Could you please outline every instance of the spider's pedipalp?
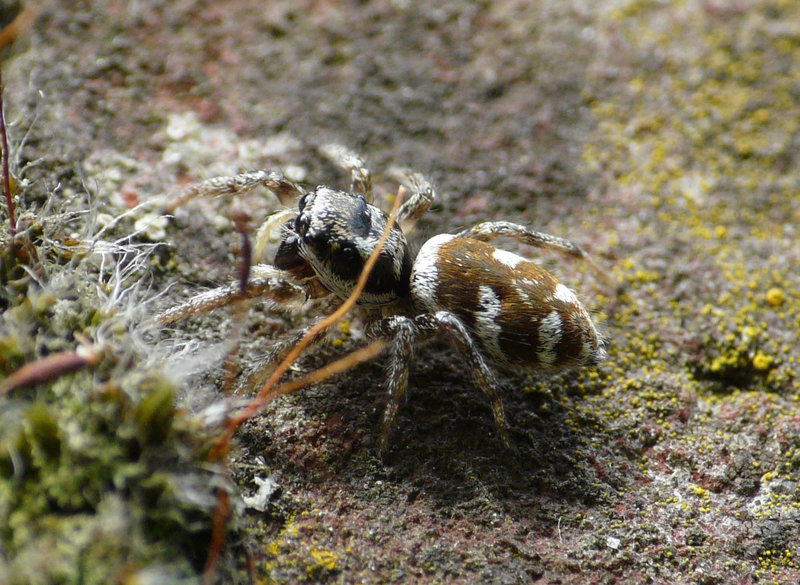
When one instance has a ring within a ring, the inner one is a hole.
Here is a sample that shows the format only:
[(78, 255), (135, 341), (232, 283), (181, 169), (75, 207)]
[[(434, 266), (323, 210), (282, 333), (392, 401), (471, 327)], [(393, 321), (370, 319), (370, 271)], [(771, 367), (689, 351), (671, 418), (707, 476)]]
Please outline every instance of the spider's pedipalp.
[(269, 262), (273, 259), (266, 257), (271, 253), (273, 258), (284, 236), (282, 232), (288, 229), (286, 224), (297, 216), (297, 209), (285, 209), (272, 214), (264, 222), (257, 231), (253, 249), (253, 257), (256, 262)]
[(410, 196), (401, 207), (398, 213), (398, 221), (404, 231), (410, 231), (416, 223), (432, 206), (436, 197), (435, 190), (427, 179), (421, 174), (399, 167), (392, 167), (388, 172), (389, 176), (409, 189)]

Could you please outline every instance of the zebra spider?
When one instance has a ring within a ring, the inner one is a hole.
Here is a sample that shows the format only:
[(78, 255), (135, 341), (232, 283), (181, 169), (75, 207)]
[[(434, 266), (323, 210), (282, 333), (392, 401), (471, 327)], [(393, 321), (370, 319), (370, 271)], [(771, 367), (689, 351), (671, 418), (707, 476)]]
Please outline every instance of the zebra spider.
[[(434, 189), (420, 174), (398, 170), (394, 174), (408, 186), (411, 195), (400, 208), (394, 225), (357, 305), (366, 324), (367, 337), (387, 340), (390, 354), (386, 382), (387, 398), (378, 445), (381, 451), (387, 450), (392, 423), (405, 397), (412, 354), (417, 343), (443, 333), (466, 360), (479, 387), (489, 399), (502, 441), (509, 446), (508, 428), (491, 363), (505, 369), (552, 372), (599, 363), (606, 358), (603, 341), (589, 315), (572, 291), (534, 262), (488, 243), (501, 235), (531, 246), (549, 249), (586, 261), (602, 278), (608, 278), (580, 247), (562, 238), (530, 230), (522, 225), (501, 221), (481, 223), (455, 234), (441, 234), (428, 239), (414, 256), (403, 233), (428, 211), (435, 199)], [(255, 246), (257, 262), (272, 232), (280, 223), (280, 240), (271, 264), (257, 263), (244, 294), (236, 283), (202, 293), (158, 316), (163, 324), (215, 309), (242, 298), (266, 297), (277, 303), (302, 302), (310, 298), (332, 296), (344, 300), (354, 288), (365, 263), (387, 226), (387, 214), (369, 203), (372, 176), (358, 155), (338, 145), (327, 145), (320, 152), (352, 175), (350, 193), (320, 185), (309, 191), (274, 172), (258, 171), (211, 179), (189, 188), (176, 206), (196, 196), (241, 194), (262, 185), (276, 194), (284, 205), (297, 200), (296, 208), (271, 216), (259, 231)], [(308, 326), (278, 344), (250, 379), (261, 377), (312, 327)]]

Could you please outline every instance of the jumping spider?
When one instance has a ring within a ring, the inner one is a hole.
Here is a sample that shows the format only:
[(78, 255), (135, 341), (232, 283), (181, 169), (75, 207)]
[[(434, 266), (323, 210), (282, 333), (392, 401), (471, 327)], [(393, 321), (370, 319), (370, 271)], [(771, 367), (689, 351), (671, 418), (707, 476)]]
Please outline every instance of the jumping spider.
[[(406, 393), (410, 363), (415, 343), (443, 333), (465, 358), (479, 387), (490, 400), (501, 439), (509, 446), (507, 426), (497, 382), (489, 363), (508, 369), (550, 372), (599, 363), (606, 357), (602, 339), (587, 312), (574, 293), (536, 263), (487, 243), (502, 235), (531, 246), (550, 249), (588, 262), (601, 277), (607, 278), (579, 246), (567, 240), (504, 221), (481, 223), (456, 234), (440, 234), (426, 240), (415, 257), (410, 250), (402, 227), (395, 224), (358, 301), (368, 337), (387, 340), (390, 356), (386, 382), (388, 394), (378, 445), (381, 452), (387, 449), (391, 426)], [(350, 193), (320, 185), (309, 191), (274, 172), (258, 171), (211, 179), (189, 188), (180, 202), (199, 196), (240, 194), (262, 185), (276, 194), (284, 205), (297, 198), (296, 209), (276, 215), (281, 224), (280, 241), (271, 264), (257, 264), (244, 294), (236, 283), (200, 294), (160, 315), (161, 322), (171, 322), (189, 315), (206, 312), (245, 297), (266, 297), (277, 303), (302, 302), (313, 297), (332, 296), (345, 299), (353, 290), (367, 258), (374, 249), (387, 224), (387, 214), (369, 203), (372, 178), (361, 157), (339, 145), (324, 146), (321, 152), (352, 175)], [(400, 178), (408, 187), (411, 195), (398, 211), (398, 220), (406, 229), (427, 212), (436, 197), (432, 186), (420, 174), (403, 171)], [(266, 372), (310, 327), (279, 344), (259, 369)], [(259, 232), (255, 248), (262, 251), (276, 220), (268, 220)]]

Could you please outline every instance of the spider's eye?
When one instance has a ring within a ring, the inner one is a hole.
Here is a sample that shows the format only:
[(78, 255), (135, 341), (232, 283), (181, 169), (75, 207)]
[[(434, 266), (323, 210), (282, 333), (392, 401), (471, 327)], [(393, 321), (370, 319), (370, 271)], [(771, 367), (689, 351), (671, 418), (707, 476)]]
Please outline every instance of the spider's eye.
[(363, 265), (363, 261), (357, 249), (352, 245), (348, 243), (335, 243), (327, 245), (324, 249), (318, 250), (320, 259), (323, 259), (329, 276), (334, 277), (338, 280), (348, 282), (355, 282), (361, 272)]
[(358, 265), (361, 261), (361, 257), (355, 247), (348, 245), (343, 245), (340, 249), (337, 255), (337, 261), (346, 264), (354, 264)]
[(301, 214), (296, 218), (295, 223), (295, 232), (301, 236), (305, 236), (309, 226), (310, 222), (310, 218), (306, 215)]
[(306, 265), (306, 262), (300, 255), (298, 244), (298, 239), (292, 235), (281, 241), (274, 260), (275, 267), (285, 270), (291, 270)]
[(307, 192), (302, 195), (300, 199), (299, 198), (298, 207), (299, 211), (303, 211), (307, 202), (308, 196), (309, 198), (309, 192), (308, 194)]

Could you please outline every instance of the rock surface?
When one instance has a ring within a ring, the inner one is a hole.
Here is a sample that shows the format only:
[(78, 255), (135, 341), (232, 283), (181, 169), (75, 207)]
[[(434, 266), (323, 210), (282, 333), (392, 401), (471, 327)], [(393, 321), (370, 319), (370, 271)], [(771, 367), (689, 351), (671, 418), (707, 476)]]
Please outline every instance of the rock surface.
[[(13, 171), (24, 187), (19, 213), (42, 214), (51, 192), (59, 195), (59, 213), (91, 209), (92, 227), (69, 222), (48, 236), (68, 247), (70, 233), (135, 234), (131, 245), (161, 244), (135, 272), (153, 286), (136, 294), (160, 307), (236, 277), (239, 243), (226, 204), (192, 201), (167, 222), (157, 210), (135, 206), (208, 177), (256, 168), (281, 169), (299, 182), (347, 186), (347, 179), (320, 156), (317, 147), (336, 141), (363, 153), (374, 172), (377, 201), (386, 207), (397, 186), (387, 171), (397, 165), (423, 172), (438, 188), (437, 204), (410, 237), (418, 247), (426, 237), (492, 219), (513, 220), (576, 241), (615, 276), (621, 290), (609, 291), (579, 266), (506, 242), (503, 247), (541, 259), (591, 307), (608, 340), (609, 361), (597, 368), (546, 378), (501, 376), (514, 449), (503, 448), (484, 397), (467, 376), (458, 355), (442, 342), (421, 348), (412, 367), (408, 403), (399, 413), (386, 459), (375, 454), (376, 431), (383, 402), (381, 359), (276, 402), (239, 432), (229, 471), (237, 493), (252, 498), (271, 482), (257, 509), (239, 507), (220, 571), (221, 579), (274, 583), (797, 583), (800, 534), (800, 173), (800, 4), (791, 0), (564, 2), (269, 1), (52, 1), (7, 52), (2, 65)], [(155, 370), (179, 363), (183, 373), (172, 376), (184, 409), (196, 413), (222, 396), (224, 348), (212, 353), (230, 335), (228, 310), (150, 333), (133, 354), (157, 347), (164, 358), (130, 362)], [(78, 557), (95, 564), (87, 582), (156, 574), (196, 579), (210, 546), (206, 531), (181, 549), (188, 561), (158, 557), (159, 540), (150, 532), (115, 556), (98, 555), (90, 540), (60, 544), (65, 574), (77, 575)], [(97, 321), (55, 318), (38, 326), (39, 341), (2, 362), (4, 376), (25, 362), (75, 346), (81, 332), (97, 340)], [(19, 566), (42, 515), (32, 511), (23, 524), (0, 531), (0, 568), (20, 583), (59, 580), (52, 567)], [(239, 367), (246, 371), (283, 331), (305, 320), (256, 305), (245, 322)], [(362, 325), (353, 320), (338, 328), (331, 342), (301, 358), (296, 368), (308, 372), (358, 345)], [(58, 412), (60, 379), (33, 395), (50, 405), (60, 438), (71, 432)], [(244, 200), (254, 228), (275, 203), (262, 193)], [(18, 484), (4, 474), (0, 512), (6, 518)], [(96, 515), (125, 516), (100, 495)], [(47, 257), (51, 284), (66, 260)], [(3, 340), (11, 348), (11, 292)], [(15, 395), (2, 400), (23, 411), (28, 397)], [(48, 514), (71, 508), (49, 498)], [(123, 481), (107, 485), (126, 495)]]

